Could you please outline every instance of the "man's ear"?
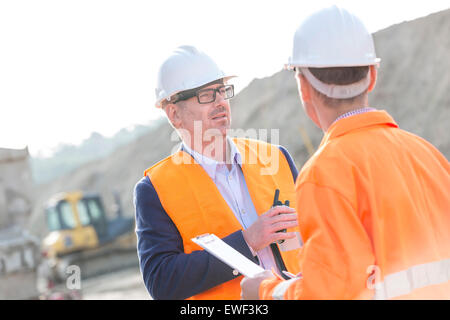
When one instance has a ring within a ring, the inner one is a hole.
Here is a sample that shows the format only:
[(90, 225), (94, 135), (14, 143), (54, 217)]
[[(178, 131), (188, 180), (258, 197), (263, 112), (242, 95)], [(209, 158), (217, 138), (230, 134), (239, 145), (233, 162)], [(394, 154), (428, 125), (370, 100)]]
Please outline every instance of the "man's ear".
[(377, 69), (374, 65), (370, 66), (370, 84), (368, 90), (368, 92), (371, 92), (374, 88), (376, 84), (377, 78)]
[(180, 109), (174, 104), (170, 103), (166, 105), (164, 109), (169, 120), (171, 122), (175, 129), (176, 129), (180, 128), (181, 122), (180, 113)]
[(303, 75), (299, 73), (296, 74), (298, 89), (301, 94), (302, 100), (305, 102), (310, 102), (311, 100), (311, 87), (309, 83)]

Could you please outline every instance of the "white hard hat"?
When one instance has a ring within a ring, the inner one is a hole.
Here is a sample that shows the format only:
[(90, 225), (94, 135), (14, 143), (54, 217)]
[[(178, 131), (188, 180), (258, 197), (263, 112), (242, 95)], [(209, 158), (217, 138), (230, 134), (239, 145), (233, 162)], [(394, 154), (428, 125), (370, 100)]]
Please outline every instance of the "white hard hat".
[(294, 39), (292, 56), (289, 58), (289, 62), (284, 66), (288, 69), (292, 69), (296, 67), (313, 67), (317, 68), (338, 67), (347, 67), (366, 66), (379, 64), (380, 60), (376, 55), (372, 37), (360, 19), (346, 10), (332, 5), (331, 7), (323, 9), (313, 14), (303, 21), (295, 33)]
[(196, 88), (217, 80), (222, 79), (225, 81), (235, 76), (227, 76), (209, 56), (192, 46), (185, 45), (177, 48), (172, 53), (162, 64), (159, 69), (157, 79), (157, 85), (155, 90), (156, 96), (156, 107), (161, 107), (161, 102), (165, 99), (170, 100), (170, 97), (179, 92)]

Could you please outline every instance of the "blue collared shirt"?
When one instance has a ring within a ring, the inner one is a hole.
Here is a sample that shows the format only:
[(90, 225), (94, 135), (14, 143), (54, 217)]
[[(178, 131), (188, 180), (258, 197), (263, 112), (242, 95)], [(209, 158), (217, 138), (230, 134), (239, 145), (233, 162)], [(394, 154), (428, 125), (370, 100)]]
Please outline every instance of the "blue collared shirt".
[(346, 113), (341, 115), (334, 120), (330, 126), (342, 119), (355, 115), (373, 111), (377, 111), (376, 110), (375, 108), (367, 107), (363, 107), (363, 108), (352, 110)]
[[(226, 163), (217, 161), (201, 154), (191, 149), (183, 141), (182, 148), (192, 156), (202, 167), (213, 181), (224, 199), (232, 210), (236, 218), (244, 229), (248, 228), (259, 218), (257, 214), (248, 190), (242, 169), (242, 158), (240, 153), (233, 141), (227, 136), (228, 145), (227, 152), (229, 150), (231, 170), (228, 170)], [(256, 252), (261, 266), (269, 271), (272, 267), (276, 270), (279, 271), (276, 265), (273, 254), (269, 246)], [(253, 250), (249, 245), (250, 250), (255, 253)]]

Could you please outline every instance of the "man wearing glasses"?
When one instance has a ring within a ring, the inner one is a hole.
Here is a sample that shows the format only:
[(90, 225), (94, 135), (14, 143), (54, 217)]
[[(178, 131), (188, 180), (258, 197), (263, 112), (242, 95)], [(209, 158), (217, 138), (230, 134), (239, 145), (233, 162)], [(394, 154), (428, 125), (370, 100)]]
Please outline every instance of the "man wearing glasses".
[(154, 299), (240, 299), (240, 276), (237, 272), (202, 249), (190, 240), (195, 237), (207, 233), (214, 234), (247, 257), (267, 269), (273, 269), (282, 276), (284, 271), (297, 273), (297, 257), (301, 242), (297, 227), (297, 215), (292, 208), (295, 204), (294, 182), (297, 176), (297, 170), (288, 152), (282, 147), (255, 140), (228, 137), (231, 121), (230, 100), (234, 95), (234, 86), (227, 81), (233, 77), (225, 75), (211, 58), (204, 53), (191, 46), (183, 46), (176, 49), (159, 68), (156, 92), (156, 106), (164, 110), (171, 124), (182, 139), (181, 149), (146, 170), (142, 179), (136, 184), (134, 197), (136, 212), (136, 229), (138, 240), (138, 252), (141, 270), (146, 287)]

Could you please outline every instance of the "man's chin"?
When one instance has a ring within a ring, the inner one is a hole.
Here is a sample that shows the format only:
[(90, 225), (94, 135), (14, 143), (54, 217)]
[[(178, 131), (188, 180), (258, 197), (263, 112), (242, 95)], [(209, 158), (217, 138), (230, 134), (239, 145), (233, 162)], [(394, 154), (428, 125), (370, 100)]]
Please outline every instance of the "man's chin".
[(214, 128), (207, 130), (204, 134), (204, 138), (206, 141), (214, 137), (215, 138), (222, 137), (226, 137), (228, 133), (229, 129), (228, 127), (224, 127), (222, 128)]

